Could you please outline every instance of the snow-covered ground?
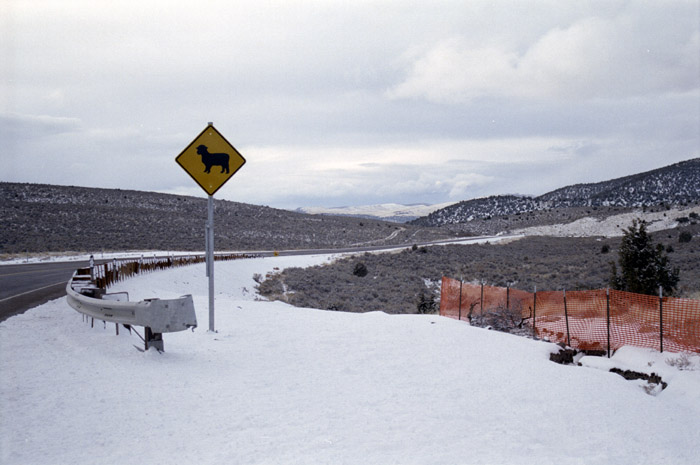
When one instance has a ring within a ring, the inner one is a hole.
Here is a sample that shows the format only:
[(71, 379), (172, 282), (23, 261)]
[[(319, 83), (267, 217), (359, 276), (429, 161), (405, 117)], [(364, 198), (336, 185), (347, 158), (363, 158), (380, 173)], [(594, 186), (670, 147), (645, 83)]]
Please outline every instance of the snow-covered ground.
[[(582, 358), (583, 367), (557, 365), (548, 360), (552, 344), (470, 327), (467, 323), (430, 315), (354, 314), (296, 308), (255, 298), (253, 275), (279, 268), (324, 263), (330, 256), (264, 258), (216, 263), (216, 333), (208, 332), (207, 283), (202, 264), (135, 277), (112, 289), (129, 291), (132, 300), (154, 297), (169, 298), (192, 292), (199, 321), (197, 330), (165, 335), (165, 353), (139, 351), (141, 340), (122, 329), (116, 337), (114, 324), (97, 323), (93, 329), (61, 298), (0, 323), (0, 464), (129, 464), (133, 463), (216, 464), (697, 464), (700, 453), (700, 358), (624, 347), (612, 359)], [(640, 381), (628, 381), (608, 371), (611, 366), (660, 374), (669, 388), (650, 396)]]
[(512, 233), (526, 236), (541, 235), (546, 236), (579, 237), (601, 236), (610, 237), (619, 237), (623, 235), (625, 230), (632, 225), (633, 220), (640, 218), (646, 220), (649, 224), (647, 230), (651, 232), (675, 228), (678, 224), (676, 219), (683, 216), (687, 217), (690, 213), (700, 214), (700, 206), (688, 208), (675, 208), (660, 212), (645, 212), (640, 209), (636, 211), (611, 216), (601, 220), (591, 217), (582, 218), (569, 223), (552, 225), (530, 227), (516, 230)]

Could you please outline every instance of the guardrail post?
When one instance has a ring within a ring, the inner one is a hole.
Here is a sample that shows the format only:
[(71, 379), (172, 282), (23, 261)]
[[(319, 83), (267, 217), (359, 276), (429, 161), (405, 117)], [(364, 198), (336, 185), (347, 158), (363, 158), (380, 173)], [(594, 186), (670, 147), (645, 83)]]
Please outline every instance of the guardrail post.
[(156, 333), (152, 331), (150, 327), (145, 327), (144, 339), (145, 341), (145, 350), (148, 350), (151, 346), (161, 352), (165, 351), (164, 350), (164, 344), (163, 340), (162, 333)]

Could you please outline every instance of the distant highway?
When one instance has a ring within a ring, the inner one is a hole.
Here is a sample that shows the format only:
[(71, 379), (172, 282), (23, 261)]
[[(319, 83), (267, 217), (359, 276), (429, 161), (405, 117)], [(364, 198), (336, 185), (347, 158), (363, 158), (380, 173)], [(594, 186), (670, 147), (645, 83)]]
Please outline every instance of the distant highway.
[[(23, 313), (29, 309), (65, 295), (65, 286), (72, 276), (73, 272), (79, 268), (88, 266), (88, 262), (73, 261), (69, 262), (55, 262), (31, 264), (0, 265), (0, 322), (12, 316)], [(404, 244), (393, 246), (359, 246), (334, 249), (312, 249), (277, 251), (278, 256), (352, 253), (407, 248), (414, 244)], [(446, 244), (470, 240), (501, 239), (505, 237), (492, 237), (465, 238), (415, 244), (420, 246)], [(241, 252), (257, 254), (263, 256), (273, 256), (275, 252), (271, 251), (262, 252)], [(104, 263), (105, 260), (100, 260), (96, 263)]]

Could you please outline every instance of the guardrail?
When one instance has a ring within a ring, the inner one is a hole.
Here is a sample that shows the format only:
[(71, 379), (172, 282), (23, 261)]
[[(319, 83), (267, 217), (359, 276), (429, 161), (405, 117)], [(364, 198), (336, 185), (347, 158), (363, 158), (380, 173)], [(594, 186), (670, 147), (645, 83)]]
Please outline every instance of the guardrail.
[[(153, 347), (160, 351), (164, 350), (162, 334), (168, 332), (175, 332), (198, 327), (192, 296), (185, 295), (177, 299), (148, 299), (137, 302), (129, 302), (128, 293), (107, 293), (107, 288), (117, 282), (140, 273), (199, 263), (203, 263), (205, 259), (203, 255), (177, 256), (114, 260), (97, 266), (92, 259), (90, 267), (78, 269), (66, 286), (67, 300), (70, 306), (79, 312), (94, 319), (115, 323), (117, 327), (121, 324), (131, 332), (132, 326), (144, 326), (144, 338), (145, 350)], [(214, 260), (229, 260), (253, 257), (245, 254), (217, 254)]]
[[(193, 255), (140, 257), (141, 258), (116, 259), (99, 265), (95, 265), (91, 258), (91, 272), (96, 285), (99, 287), (106, 288), (117, 282), (137, 274), (199, 263), (203, 263), (207, 260), (203, 254), (191, 254)], [(231, 260), (243, 258), (251, 258), (256, 255), (244, 254), (222, 253), (215, 255), (215, 260)]]

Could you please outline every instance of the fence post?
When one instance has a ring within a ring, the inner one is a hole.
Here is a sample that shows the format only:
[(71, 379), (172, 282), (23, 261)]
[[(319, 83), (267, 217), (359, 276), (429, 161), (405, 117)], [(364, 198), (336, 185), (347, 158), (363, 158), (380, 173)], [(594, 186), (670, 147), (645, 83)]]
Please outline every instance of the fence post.
[(480, 307), (480, 315), (483, 316), (483, 308), (484, 290), (484, 282), (482, 279), (481, 284), (481, 288)]
[(537, 289), (535, 285), (534, 289), (533, 302), (533, 319), (532, 323), (533, 329), (533, 338), (536, 338), (536, 303)]
[(507, 284), (506, 291), (506, 310), (509, 310), (509, 284)]
[(462, 301), (462, 285), (463, 283), (461, 279), (460, 279), (459, 298), (459, 307), (458, 320), (461, 321)]
[(660, 352), (663, 353), (663, 299), (662, 286), (659, 286), (659, 308), (660, 330)]
[(565, 317), (567, 334), (567, 346), (571, 347), (570, 340), (570, 336), (569, 325), (568, 314), (566, 296), (566, 291), (564, 288), (563, 292), (564, 304)]
[(610, 292), (609, 288), (606, 288), (606, 310), (607, 332), (607, 358), (610, 358)]

